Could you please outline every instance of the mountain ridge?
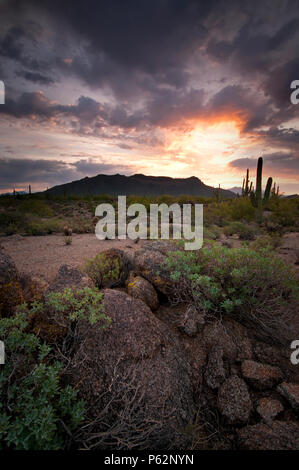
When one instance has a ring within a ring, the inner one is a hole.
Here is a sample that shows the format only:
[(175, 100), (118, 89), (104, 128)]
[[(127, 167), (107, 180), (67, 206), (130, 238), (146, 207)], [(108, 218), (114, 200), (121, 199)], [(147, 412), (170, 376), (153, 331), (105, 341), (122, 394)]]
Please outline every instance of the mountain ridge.
[[(177, 196), (184, 195), (208, 197), (213, 197), (218, 189), (204, 184), (200, 179), (194, 176), (186, 178), (175, 178), (164, 176), (153, 176), (140, 174), (136, 174), (129, 176), (119, 174), (111, 175), (98, 174), (92, 177), (87, 177), (67, 183), (61, 185), (57, 185), (45, 191), (45, 193), (60, 195), (66, 194), (71, 195), (93, 195), (108, 194), (113, 196), (118, 195), (136, 195), (151, 196), (168, 195)], [(231, 190), (220, 189), (220, 193), (221, 197), (226, 198), (237, 197)]]

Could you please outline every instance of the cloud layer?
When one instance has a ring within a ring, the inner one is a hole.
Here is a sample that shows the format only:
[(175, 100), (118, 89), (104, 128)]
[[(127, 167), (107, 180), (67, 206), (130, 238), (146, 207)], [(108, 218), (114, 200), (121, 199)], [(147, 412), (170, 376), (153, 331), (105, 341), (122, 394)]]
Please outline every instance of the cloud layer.
[[(4, 170), (0, 180), (3, 188), (27, 178), (25, 168), (33, 168), (36, 182), (54, 184), (77, 177), (87, 171), (116, 172), (133, 170), (138, 162), (148, 173), (160, 171), (171, 175), (183, 171), (185, 176), (191, 176), (197, 168), (201, 170), (195, 175), (216, 185), (211, 176), (217, 172), (212, 163), (231, 174), (231, 184), (236, 184), (242, 170), (253, 163), (260, 154), (264, 155), (267, 168), (292, 186), (298, 179), (299, 106), (290, 103), (290, 82), (299, 78), (298, 38), (299, 24), (299, 2), (283, 0), (270, 2), (262, 1), (211, 0), (207, 2), (196, 0), (153, 0), (149, 2), (113, 0), (104, 3), (94, 0), (81, 1), (35, 0), (2, 2), (0, 9), (1, 18), (0, 41), (1, 77), (6, 83), (6, 104), (0, 107), (0, 121), (5, 124), (2, 133), (6, 147), (11, 147), (11, 156), (2, 148), (1, 164)], [(39, 135), (57, 143), (58, 152), (56, 157), (49, 150), (39, 156), (29, 144), (31, 135), (36, 149)], [(85, 139), (86, 157), (66, 162), (75, 152), (67, 148), (70, 136)], [(219, 126), (219, 142), (223, 127), (232, 122), (238, 132), (237, 139), (233, 130), (226, 131), (223, 142), (231, 135), (231, 145), (225, 144), (214, 147), (212, 137), (215, 126)], [(22, 159), (12, 128), (18, 136), (23, 128), (26, 151)], [(88, 158), (90, 145), (97, 146), (103, 160)], [(66, 155), (60, 162), (59, 154)], [(212, 157), (212, 152), (220, 152)]]

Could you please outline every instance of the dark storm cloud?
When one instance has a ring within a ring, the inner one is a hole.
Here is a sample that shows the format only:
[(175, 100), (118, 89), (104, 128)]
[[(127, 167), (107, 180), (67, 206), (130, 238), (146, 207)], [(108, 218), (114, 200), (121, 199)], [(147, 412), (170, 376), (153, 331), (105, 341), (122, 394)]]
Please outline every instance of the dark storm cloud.
[[(264, 165), (265, 169), (268, 174), (273, 172), (277, 174), (286, 174), (299, 175), (299, 154), (292, 153), (286, 152), (274, 152), (276, 153), (266, 154), (263, 155)], [(253, 170), (256, 168), (257, 160), (256, 158), (241, 158), (231, 161), (229, 164), (230, 167), (244, 170), (248, 168)]]
[(0, 158), (0, 188), (3, 189), (24, 183), (43, 183), (51, 185), (82, 178), (86, 176), (93, 176), (100, 173), (113, 173), (120, 171), (125, 174), (130, 173), (132, 169), (129, 166), (100, 163), (91, 159), (81, 159), (73, 163), (68, 163), (59, 160), (25, 159), (10, 159)]
[(256, 134), (261, 137), (264, 141), (275, 146), (283, 148), (290, 148), (299, 151), (299, 130), (292, 128), (283, 128), (281, 129), (276, 127), (272, 127), (265, 131), (260, 131)]
[(49, 85), (55, 82), (52, 78), (41, 74), (37, 72), (32, 72), (24, 70), (16, 71), (16, 75), (25, 79), (25, 80), (44, 85)]
[(277, 55), (277, 51), (284, 47), (288, 42), (295, 38), (298, 33), (299, 21), (299, 16), (290, 20), (284, 24), (273, 34), (265, 34), (266, 24), (261, 20), (262, 28), (259, 26), (258, 9), (254, 21), (251, 16), (244, 26), (238, 31), (233, 40), (229, 41), (225, 40), (216, 41), (212, 38), (207, 45), (207, 53), (223, 63), (230, 57), (235, 66), (245, 72), (258, 72), (263, 74), (269, 72), (269, 67), (273, 66), (280, 59)]

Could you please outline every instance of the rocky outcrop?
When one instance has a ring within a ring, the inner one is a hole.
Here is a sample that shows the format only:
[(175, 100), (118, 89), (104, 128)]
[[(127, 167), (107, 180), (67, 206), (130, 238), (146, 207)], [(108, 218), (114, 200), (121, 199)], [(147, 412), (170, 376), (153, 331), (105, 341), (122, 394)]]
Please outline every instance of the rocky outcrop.
[(242, 374), (248, 384), (258, 390), (264, 390), (273, 388), (278, 383), (283, 380), (283, 375), (280, 369), (277, 367), (259, 363), (251, 360), (247, 360), (242, 363)]
[(248, 450), (299, 450), (299, 428), (298, 423), (292, 422), (274, 421), (271, 428), (265, 424), (260, 423), (255, 425), (248, 426), (239, 430), (238, 433), (239, 445), (241, 449)]
[(131, 272), (128, 279), (126, 284), (127, 286), (127, 290), (128, 294), (137, 299), (143, 300), (151, 309), (153, 311), (157, 310), (159, 306), (159, 302), (156, 290), (154, 288), (151, 283), (142, 277), (135, 274), (135, 273)]
[(277, 388), (278, 392), (285, 398), (286, 398), (292, 407), (295, 411), (299, 412), (299, 384), (290, 383), (282, 382)]
[(222, 415), (223, 415), (228, 419), (231, 424), (246, 423), (248, 420), (252, 409), (252, 405), (250, 397), (246, 383), (242, 379), (237, 376), (232, 376), (226, 380), (221, 386), (218, 393), (218, 407)]

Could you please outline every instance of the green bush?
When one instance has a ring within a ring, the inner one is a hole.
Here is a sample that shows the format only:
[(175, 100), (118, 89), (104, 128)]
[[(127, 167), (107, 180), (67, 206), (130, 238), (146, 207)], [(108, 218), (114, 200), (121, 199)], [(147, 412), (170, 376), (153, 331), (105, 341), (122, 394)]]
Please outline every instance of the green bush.
[[(85, 409), (84, 402), (78, 398), (78, 392), (69, 385), (64, 385), (64, 369), (70, 362), (74, 349), (80, 344), (79, 326), (81, 321), (87, 320), (90, 327), (98, 323), (104, 328), (111, 321), (105, 314), (102, 300), (103, 296), (97, 289), (86, 288), (79, 290), (66, 289), (63, 293), (50, 293), (43, 302), (34, 301), (29, 309), (26, 303), (19, 307), (14, 317), (0, 319), (0, 337), (5, 343), (6, 360), (0, 371), (0, 449), (53, 450), (69, 447), (71, 433), (83, 422)], [(52, 346), (42, 341), (46, 331), (51, 340)], [(58, 336), (55, 326), (60, 328)], [(58, 352), (62, 360), (57, 360)]]
[(175, 302), (181, 301), (193, 304), (207, 315), (215, 316), (225, 314), (233, 315), (245, 322), (253, 324), (261, 333), (283, 342), (290, 331), (285, 330), (295, 326), (286, 324), (285, 314), (293, 315), (298, 310), (299, 294), (299, 287), (294, 273), (284, 262), (269, 249), (262, 249), (257, 251), (244, 247), (237, 249), (229, 249), (223, 246), (213, 245), (208, 248), (203, 248), (198, 252), (180, 252), (170, 253), (166, 263), (165, 268), (174, 282), (171, 296)]
[(241, 240), (252, 240), (254, 239), (257, 232), (256, 228), (254, 226), (240, 222), (235, 221), (237, 222), (233, 222), (227, 226), (223, 229), (224, 234), (228, 236), (231, 236), (235, 234), (238, 235)]
[(62, 364), (56, 361), (47, 364), (50, 349), (46, 344), (42, 344), (37, 336), (26, 332), (28, 325), (25, 312), (21, 312), (12, 318), (0, 319), (0, 337), (5, 341), (6, 363), (0, 368), (0, 381), (1, 387), (0, 398), (0, 448), (5, 449), (28, 450), (54, 450), (63, 448), (67, 436), (66, 429), (71, 432), (82, 422), (84, 413), (84, 402), (77, 399), (77, 392), (69, 386), (64, 387), (61, 385), (60, 374), (62, 370)]

